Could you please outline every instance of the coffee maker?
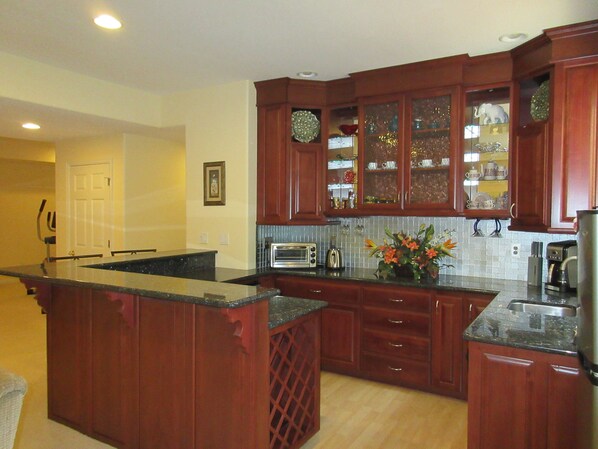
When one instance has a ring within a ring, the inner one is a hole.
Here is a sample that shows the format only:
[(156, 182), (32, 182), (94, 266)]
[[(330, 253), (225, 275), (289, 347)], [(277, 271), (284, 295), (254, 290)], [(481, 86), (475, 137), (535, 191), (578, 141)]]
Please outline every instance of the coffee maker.
[(545, 286), (546, 292), (556, 292), (576, 291), (577, 287), (577, 242), (573, 240), (548, 243), (547, 248), (546, 257), (548, 265), (547, 277)]

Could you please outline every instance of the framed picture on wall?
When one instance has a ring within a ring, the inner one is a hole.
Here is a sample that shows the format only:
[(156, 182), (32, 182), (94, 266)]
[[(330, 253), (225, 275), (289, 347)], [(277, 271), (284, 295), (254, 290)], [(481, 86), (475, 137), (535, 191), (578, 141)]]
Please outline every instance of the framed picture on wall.
[(226, 196), (225, 195), (225, 163), (223, 160), (218, 162), (207, 162), (203, 164), (204, 168), (204, 206), (221, 205), (225, 205)]

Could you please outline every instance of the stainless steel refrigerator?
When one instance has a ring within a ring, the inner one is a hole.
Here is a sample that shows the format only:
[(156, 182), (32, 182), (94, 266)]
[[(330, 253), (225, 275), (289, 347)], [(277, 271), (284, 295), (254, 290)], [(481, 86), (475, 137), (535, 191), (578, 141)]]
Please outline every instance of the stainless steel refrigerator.
[(578, 325), (577, 342), (580, 365), (580, 373), (578, 387), (579, 415), (579, 449), (598, 449), (598, 210), (578, 211), (578, 297), (580, 301), (580, 307), (578, 317)]

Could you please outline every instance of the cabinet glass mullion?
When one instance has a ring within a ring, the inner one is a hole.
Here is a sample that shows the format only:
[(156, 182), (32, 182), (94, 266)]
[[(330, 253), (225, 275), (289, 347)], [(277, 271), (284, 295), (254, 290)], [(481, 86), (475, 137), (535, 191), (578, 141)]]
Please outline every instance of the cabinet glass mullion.
[(400, 170), (399, 149), (399, 127), (401, 122), (399, 117), (400, 105), (398, 102), (366, 105), (364, 109), (364, 121), (363, 128), (364, 132), (363, 171), (363, 204), (388, 204), (397, 203), (399, 195), (398, 176)]

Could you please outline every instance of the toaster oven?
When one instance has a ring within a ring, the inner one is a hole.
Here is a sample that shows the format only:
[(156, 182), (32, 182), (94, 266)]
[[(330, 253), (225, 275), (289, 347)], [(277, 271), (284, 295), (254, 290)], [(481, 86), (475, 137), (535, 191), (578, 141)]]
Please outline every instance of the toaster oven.
[(316, 267), (317, 253), (317, 247), (316, 243), (272, 243), (270, 250), (270, 263), (272, 268), (309, 268)]

